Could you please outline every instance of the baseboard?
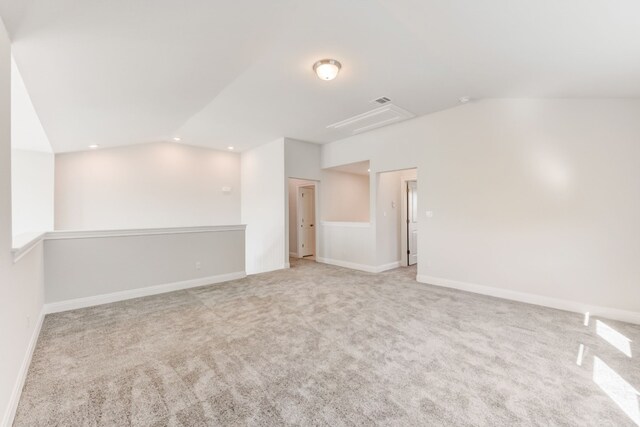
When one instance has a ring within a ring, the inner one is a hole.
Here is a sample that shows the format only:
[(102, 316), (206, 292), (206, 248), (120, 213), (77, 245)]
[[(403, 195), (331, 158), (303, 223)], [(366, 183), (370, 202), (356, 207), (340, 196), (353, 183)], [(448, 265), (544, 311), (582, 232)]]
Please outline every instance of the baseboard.
[(377, 273), (399, 267), (402, 263), (399, 261), (378, 266), (374, 266), (333, 259), (321, 257), (317, 257), (315, 261), (322, 263), (343, 267), (356, 270), (363, 271), (371, 273)]
[(377, 266), (376, 268), (376, 272), (381, 272), (398, 268), (401, 266), (401, 261), (396, 261), (394, 262), (385, 264)]
[(368, 265), (333, 259), (321, 257), (317, 257), (315, 261), (322, 263), (338, 266), (351, 269), (373, 273), (375, 273), (375, 267)]
[(54, 313), (99, 305), (141, 297), (153, 295), (180, 290), (197, 287), (234, 280), (246, 277), (246, 273), (243, 271), (224, 274), (159, 285), (93, 296), (50, 303), (45, 304), (45, 313)]
[(21, 366), (7, 407), (2, 422), (2, 427), (11, 427), (14, 420), (22, 392), (27, 376), (30, 364), (33, 356), (43, 323), (45, 315), (44, 306), (40, 312), (36, 327), (33, 332), (30, 338), (26, 353)]
[(567, 300), (493, 287), (464, 282), (424, 275), (417, 275), (416, 279), (418, 282), (480, 294), (515, 301), (584, 314), (584, 313), (589, 312), (591, 316), (601, 317), (636, 324), (640, 324), (640, 313), (607, 307), (598, 306)]
[(270, 267), (270, 268), (258, 271), (253, 270), (253, 272), (250, 268), (248, 272), (247, 270), (247, 275), (249, 276), (273, 272), (278, 271), (285, 269), (290, 268), (290, 263), (286, 262), (282, 262), (284, 263), (277, 267)]

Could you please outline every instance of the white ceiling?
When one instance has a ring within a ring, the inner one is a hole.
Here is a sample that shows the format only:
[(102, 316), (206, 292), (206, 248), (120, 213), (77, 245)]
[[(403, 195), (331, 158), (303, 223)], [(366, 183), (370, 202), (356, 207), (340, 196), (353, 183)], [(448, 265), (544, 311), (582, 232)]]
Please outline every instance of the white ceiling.
[(331, 168), (327, 168), (327, 170), (335, 171), (359, 175), (369, 175), (369, 171), (370, 163), (369, 161), (364, 161), (348, 164), (336, 166)]
[[(55, 152), (82, 150), (94, 142), (103, 147), (166, 140), (179, 135), (185, 143), (224, 149), (231, 144), (240, 151), (283, 136), (322, 143), (346, 136), (326, 126), (377, 107), (369, 101), (385, 95), (401, 108), (420, 115), (456, 106), (458, 97), (639, 97), (640, 89), (640, 2), (633, 0), (545, 0), (529, 1), (497, 0), (328, 0), (320, 2), (287, 0), (236, 0), (232, 2), (205, 0), (0, 0), (0, 13), (12, 37), (14, 54), (34, 105)], [(320, 81), (310, 69), (316, 60), (328, 57), (338, 59), (344, 66), (336, 81)]]
[(49, 141), (36, 113), (33, 105), (29, 97), (28, 92), (19, 72), (14, 60), (12, 58), (11, 65), (11, 147), (17, 149), (32, 151), (47, 152), (51, 153), (52, 151)]

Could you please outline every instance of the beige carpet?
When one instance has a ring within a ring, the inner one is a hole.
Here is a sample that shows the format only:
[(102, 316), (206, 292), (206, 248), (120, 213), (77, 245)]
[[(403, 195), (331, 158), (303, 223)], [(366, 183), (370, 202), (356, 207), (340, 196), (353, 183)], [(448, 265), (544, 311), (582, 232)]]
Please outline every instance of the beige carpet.
[[(47, 315), (16, 416), (15, 426), (90, 426), (319, 425), (336, 426), (357, 425), (626, 426), (640, 422), (637, 391), (640, 387), (640, 327), (593, 318), (586, 327), (580, 315), (415, 283), (415, 268), (401, 269), (375, 275), (299, 260), (288, 270), (248, 277), (242, 280), (53, 315)], [(576, 364), (581, 343), (583, 347), (581, 365)]]

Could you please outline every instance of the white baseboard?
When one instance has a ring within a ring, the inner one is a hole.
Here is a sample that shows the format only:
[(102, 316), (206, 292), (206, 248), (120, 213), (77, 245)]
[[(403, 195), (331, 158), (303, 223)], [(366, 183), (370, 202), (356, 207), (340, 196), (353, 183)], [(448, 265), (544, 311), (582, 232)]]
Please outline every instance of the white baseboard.
[(398, 268), (401, 266), (401, 261), (396, 261), (394, 262), (385, 264), (377, 266), (375, 272), (381, 272), (393, 269)]
[(272, 267), (258, 271), (249, 269), (249, 271), (247, 271), (247, 275), (251, 276), (252, 275), (267, 273), (278, 271), (285, 269), (290, 268), (290, 263), (286, 262), (282, 262), (284, 263), (277, 267)]
[(640, 324), (640, 313), (607, 307), (598, 306), (567, 300), (493, 287), (457, 281), (425, 275), (417, 275), (416, 280), (419, 282), (449, 288), (521, 302), (553, 308), (583, 314), (589, 312), (590, 316), (596, 316), (636, 324)]
[(333, 259), (321, 257), (317, 257), (316, 260), (318, 262), (347, 268), (372, 273), (377, 273), (399, 267), (401, 264), (400, 260), (395, 262), (377, 266), (368, 265)]
[(246, 273), (243, 271), (224, 274), (159, 285), (122, 291), (111, 293), (50, 303), (45, 304), (45, 313), (54, 313), (110, 303), (120, 301), (147, 296), (180, 290), (197, 287), (234, 280), (246, 277)]
[(18, 376), (11, 394), (8, 406), (6, 409), (2, 423), (2, 427), (11, 427), (15, 417), (22, 391), (26, 380), (29, 368), (45, 316), (44, 306), (40, 312), (37, 324), (30, 338), (26, 354), (25, 355), (19, 371)]

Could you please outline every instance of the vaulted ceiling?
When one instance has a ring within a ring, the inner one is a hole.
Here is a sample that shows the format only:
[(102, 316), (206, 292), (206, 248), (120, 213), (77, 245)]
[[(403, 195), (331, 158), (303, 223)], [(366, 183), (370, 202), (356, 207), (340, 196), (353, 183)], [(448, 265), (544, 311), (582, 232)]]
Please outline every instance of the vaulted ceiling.
[[(529, 1), (495, 0), (326, 0), (319, 2), (292, 0), (240, 0), (228, 1), (196, 0), (0, 0), (0, 14), (12, 38), (14, 57), (40, 119), (55, 152), (83, 150), (92, 143), (105, 147), (166, 140), (178, 135), (184, 143), (223, 149), (230, 145), (242, 150), (284, 136), (323, 144), (347, 136), (344, 132), (326, 126), (375, 108), (371, 100), (386, 95), (396, 105), (419, 116), (455, 106), (462, 95), (477, 98), (518, 97), (640, 97), (640, 3), (635, 0), (545, 0)], [(313, 62), (326, 57), (340, 60), (344, 66), (336, 81), (320, 81), (312, 72)]]

